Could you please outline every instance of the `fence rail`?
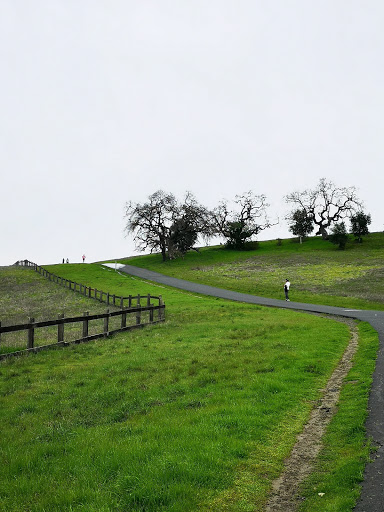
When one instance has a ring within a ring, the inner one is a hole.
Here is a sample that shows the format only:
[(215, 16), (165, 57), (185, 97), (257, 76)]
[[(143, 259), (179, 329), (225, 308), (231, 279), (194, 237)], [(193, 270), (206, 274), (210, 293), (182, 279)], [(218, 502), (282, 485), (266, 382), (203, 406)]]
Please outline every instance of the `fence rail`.
[[(137, 301), (139, 296), (131, 296), (131, 295), (124, 297), (114, 295), (95, 288), (89, 287), (83, 284), (72, 281), (53, 274), (44, 268), (28, 260), (20, 260), (15, 263), (15, 265), (28, 267), (32, 268), (41, 275), (54, 282), (67, 288), (72, 291), (77, 292), (87, 297), (95, 299), (100, 302), (104, 302), (108, 305), (111, 305), (122, 308), (127, 307), (131, 307), (134, 301)], [(160, 305), (162, 302), (162, 296), (154, 296), (150, 295), (151, 299), (158, 300)]]
[[(26, 331), (26, 348), (17, 351), (0, 353), (0, 359), (16, 355), (39, 351), (48, 348), (83, 342), (103, 337), (107, 337), (115, 333), (142, 327), (165, 321), (165, 306), (161, 296), (151, 296), (153, 295), (120, 297), (71, 281), (56, 276), (45, 269), (27, 260), (22, 260), (18, 265), (31, 267), (38, 272), (52, 281), (65, 286), (74, 291), (78, 291), (88, 297), (92, 297), (98, 300), (116, 306), (119, 302), (120, 309), (116, 311), (109, 311), (109, 308), (105, 313), (91, 314), (84, 312), (83, 316), (66, 317), (62, 314), (56, 319), (36, 322), (34, 318), (29, 318), (27, 323), (3, 326), (0, 321), (0, 350), (6, 345), (2, 339), (2, 334)], [(37, 346), (35, 342), (36, 330), (57, 326), (56, 342), (52, 343), (46, 343)], [(81, 335), (70, 341), (65, 341), (65, 324), (81, 324)], [(90, 335), (90, 324), (102, 319), (102, 328), (97, 328), (92, 324), (94, 330), (99, 330)], [(157, 305), (152, 304), (152, 299), (158, 301)], [(118, 326), (115, 322), (120, 318)], [(110, 325), (112, 320), (115, 325)], [(142, 304), (144, 300), (146, 304)], [(155, 319), (155, 311), (157, 314)]]

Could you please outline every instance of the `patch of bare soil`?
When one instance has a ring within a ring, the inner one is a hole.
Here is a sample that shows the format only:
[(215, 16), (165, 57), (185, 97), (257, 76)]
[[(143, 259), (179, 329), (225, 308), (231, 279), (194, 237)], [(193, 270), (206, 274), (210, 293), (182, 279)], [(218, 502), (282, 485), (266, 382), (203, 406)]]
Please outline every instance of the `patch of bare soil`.
[(347, 348), (323, 391), (323, 396), (317, 403), (311, 414), (310, 419), (299, 436), (290, 456), (285, 462), (285, 467), (280, 477), (273, 482), (272, 493), (265, 510), (267, 512), (295, 512), (300, 502), (298, 491), (300, 485), (307, 476), (311, 473), (314, 462), (321, 448), (321, 439), (331, 419), (336, 412), (341, 388), (344, 380), (352, 366), (352, 360), (358, 346), (358, 338), (357, 327), (353, 320), (337, 318), (350, 326), (351, 338)]

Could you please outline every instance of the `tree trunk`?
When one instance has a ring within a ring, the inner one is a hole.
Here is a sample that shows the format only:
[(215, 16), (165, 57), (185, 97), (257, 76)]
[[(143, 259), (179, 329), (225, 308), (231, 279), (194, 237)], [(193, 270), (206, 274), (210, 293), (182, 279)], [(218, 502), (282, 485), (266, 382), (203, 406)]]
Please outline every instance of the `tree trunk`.
[(167, 239), (164, 228), (162, 228), (160, 233), (159, 234), (159, 244), (161, 249), (162, 257), (162, 261), (166, 261), (167, 259), (167, 247), (168, 249)]
[(325, 227), (323, 225), (319, 225), (319, 228), (317, 233), (315, 234), (320, 235), (321, 235), (323, 240), (328, 240), (329, 236), (327, 231)]
[(162, 261), (166, 261), (167, 257), (166, 249), (164, 245), (164, 244), (161, 245)]

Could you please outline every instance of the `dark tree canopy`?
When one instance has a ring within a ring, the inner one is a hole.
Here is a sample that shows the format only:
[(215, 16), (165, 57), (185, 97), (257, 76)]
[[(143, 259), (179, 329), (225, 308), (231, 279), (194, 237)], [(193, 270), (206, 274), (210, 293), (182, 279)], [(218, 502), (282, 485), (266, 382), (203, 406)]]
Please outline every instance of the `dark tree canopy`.
[(178, 218), (170, 228), (168, 253), (170, 258), (174, 258), (178, 254), (183, 255), (194, 246), (198, 238), (198, 233), (196, 229), (193, 225), (189, 224), (185, 218)]
[(331, 234), (329, 235), (329, 239), (333, 244), (338, 245), (338, 249), (344, 250), (348, 241), (348, 235), (346, 227), (344, 222), (339, 222), (341, 223), (337, 223), (333, 226)]
[(362, 211), (360, 211), (353, 215), (352, 215), (350, 220), (351, 224), (351, 231), (354, 236), (358, 242), (362, 243), (362, 236), (369, 234), (369, 229), (368, 227), (371, 223), (371, 214), (366, 214)]
[(294, 235), (304, 239), (314, 230), (314, 225), (312, 217), (308, 216), (307, 212), (303, 209), (297, 209), (290, 214), (286, 219), (290, 222), (289, 229)]
[(266, 197), (263, 195), (256, 195), (251, 191), (236, 196), (234, 201), (235, 207), (231, 210), (227, 201), (222, 201), (211, 213), (213, 231), (220, 236), (225, 237), (227, 247), (238, 249), (243, 249), (248, 241), (259, 234), (263, 230), (271, 226), (266, 214), (266, 210), (269, 205), (266, 202)]
[(321, 235), (324, 239), (328, 239), (328, 229), (335, 223), (354, 214), (362, 206), (360, 201), (357, 196), (355, 187), (338, 187), (332, 182), (322, 178), (316, 188), (311, 190), (305, 190), (301, 192), (293, 192), (285, 197), (286, 202), (294, 205), (299, 209), (305, 212), (308, 218), (312, 219), (313, 223), (317, 226), (317, 235)]

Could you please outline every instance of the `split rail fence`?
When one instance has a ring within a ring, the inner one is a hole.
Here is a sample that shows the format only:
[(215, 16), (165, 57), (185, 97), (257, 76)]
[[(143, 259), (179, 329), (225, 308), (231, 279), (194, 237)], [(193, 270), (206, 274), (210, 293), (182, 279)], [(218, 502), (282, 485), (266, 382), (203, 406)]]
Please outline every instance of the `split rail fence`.
[[(62, 278), (51, 273), (42, 267), (27, 260), (22, 260), (15, 264), (30, 267), (48, 279), (82, 295), (121, 309), (113, 311), (108, 310), (104, 313), (92, 314), (84, 312), (82, 316), (66, 317), (62, 314), (56, 319), (36, 322), (34, 318), (29, 318), (27, 323), (15, 325), (3, 325), (0, 321), (0, 360), (10, 356), (34, 352), (49, 348), (83, 342), (103, 337), (107, 337), (115, 333), (143, 327), (165, 321), (165, 306), (161, 296), (154, 296), (150, 295), (121, 297)], [(26, 331), (24, 343), (18, 338), (17, 344), (20, 348), (16, 351), (10, 351), (14, 343), (4, 343), (6, 336), (1, 335), (8, 333), (16, 333)], [(43, 335), (39, 329), (48, 328)], [(75, 327), (80, 323), (80, 331)], [(48, 341), (55, 337), (55, 342)], [(156, 305), (151, 301), (157, 301)]]

